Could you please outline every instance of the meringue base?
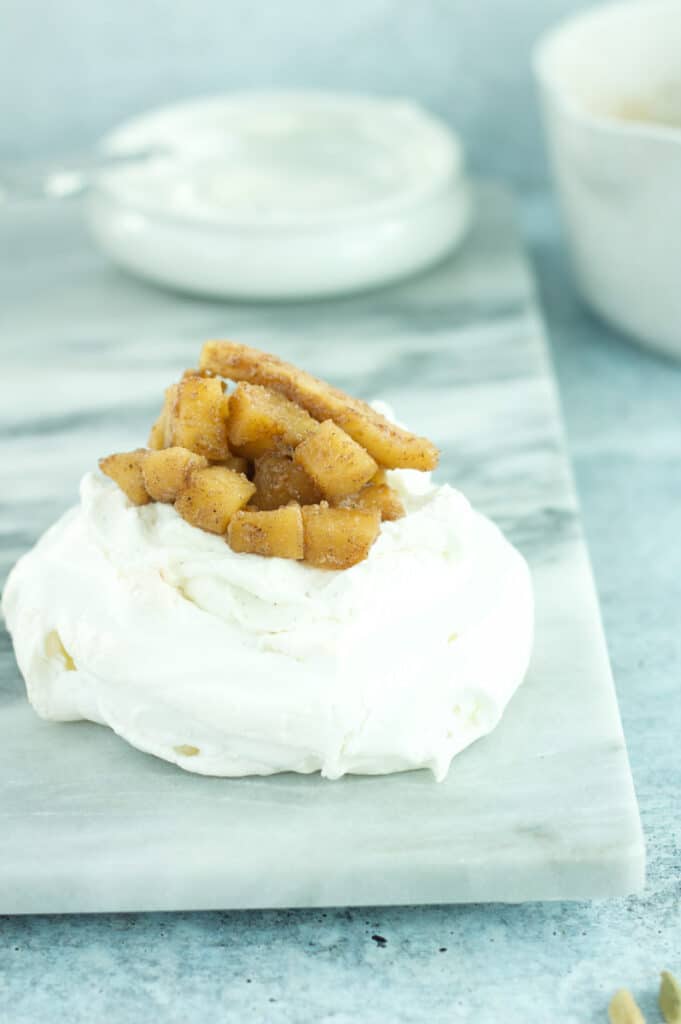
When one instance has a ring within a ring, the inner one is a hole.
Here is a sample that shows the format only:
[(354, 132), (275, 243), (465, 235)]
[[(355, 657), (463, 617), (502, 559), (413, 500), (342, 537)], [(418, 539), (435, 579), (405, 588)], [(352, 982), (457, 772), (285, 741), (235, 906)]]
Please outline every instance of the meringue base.
[(526, 671), (532, 646), (533, 616), (532, 588), (527, 563), (496, 527), (450, 487), (434, 487), (424, 474), (398, 470), (389, 474), (408, 511), (402, 520), (384, 525), (367, 561), (343, 572), (325, 572), (300, 563), (233, 553), (222, 539), (187, 525), (169, 505), (132, 506), (113, 482), (95, 473), (83, 477), (80, 505), (65, 514), (11, 572), (3, 597), (3, 608), (32, 706), (42, 717), (58, 721), (85, 719), (107, 725), (133, 746), (199, 774), (225, 776), (317, 771), (334, 780), (347, 773), (380, 774), (426, 767), (441, 781), (457, 753), (494, 728)]

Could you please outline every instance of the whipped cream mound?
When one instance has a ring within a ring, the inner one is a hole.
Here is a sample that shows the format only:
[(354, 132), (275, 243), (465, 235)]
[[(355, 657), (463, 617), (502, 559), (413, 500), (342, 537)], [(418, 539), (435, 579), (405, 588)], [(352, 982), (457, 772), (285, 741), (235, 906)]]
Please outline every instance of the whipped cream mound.
[(96, 472), (83, 477), (80, 505), (65, 514), (16, 565), (5, 588), (3, 608), (32, 705), (43, 718), (61, 721), (85, 719), (107, 725), (134, 746), (196, 773), (220, 776), (319, 771), (332, 780), (348, 773), (382, 774), (427, 766), (442, 780), (455, 754), (494, 728), (526, 671), (532, 645), (533, 605), (528, 565), (492, 522), (475, 512), (462, 494), (448, 486), (434, 486), (426, 474), (406, 470), (387, 474), (408, 511), (405, 518), (384, 524), (367, 560), (343, 572), (327, 572), (296, 562), (233, 552), (223, 539), (190, 526), (168, 505), (157, 503), (135, 508), (113, 482)]

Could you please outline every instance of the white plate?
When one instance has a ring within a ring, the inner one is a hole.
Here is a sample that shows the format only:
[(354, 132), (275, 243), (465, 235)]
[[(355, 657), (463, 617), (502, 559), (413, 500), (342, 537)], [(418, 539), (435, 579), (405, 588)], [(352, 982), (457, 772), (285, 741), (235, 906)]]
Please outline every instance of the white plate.
[(446, 126), (410, 102), (352, 95), (304, 93), (239, 93), (188, 102), (146, 114), (122, 125), (103, 141), (106, 149), (119, 152), (166, 146), (174, 155), (103, 174), (88, 203), (88, 220), (97, 242), (122, 266), (158, 283), (207, 295), (264, 298), (308, 297), (367, 288), (414, 272), (440, 258), (464, 237), (471, 214), (459, 142)]

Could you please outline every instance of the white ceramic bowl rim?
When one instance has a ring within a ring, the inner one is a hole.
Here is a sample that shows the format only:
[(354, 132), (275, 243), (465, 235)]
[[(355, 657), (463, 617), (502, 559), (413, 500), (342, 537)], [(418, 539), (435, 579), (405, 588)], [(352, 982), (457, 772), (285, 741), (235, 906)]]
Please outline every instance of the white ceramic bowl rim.
[[(681, 145), (681, 127), (654, 121), (627, 120), (591, 110), (558, 81), (553, 65), (556, 49), (566, 37), (590, 25), (596, 27), (600, 22), (605, 32), (610, 23), (622, 16), (636, 15), (644, 10), (648, 14), (658, 11), (661, 17), (670, 15), (681, 19), (681, 3), (677, 0), (616, 0), (616, 2), (602, 4), (562, 20), (539, 38), (532, 50), (532, 65), (535, 76), (541, 85), (548, 90), (569, 116), (603, 132), (659, 140), (675, 145)], [(681, 54), (678, 61), (681, 69)]]
[(115, 187), (115, 173), (108, 181), (106, 176), (99, 180), (95, 190), (109, 201), (135, 212), (155, 216), (167, 221), (211, 227), (215, 230), (274, 231), (328, 230), (332, 226), (338, 227), (417, 214), (419, 208), (447, 190), (460, 189), (463, 184), (463, 152), (459, 139), (447, 125), (416, 103), (402, 98), (326, 91), (255, 91), (247, 90), (195, 98), (191, 100), (154, 109), (122, 123), (101, 139), (100, 146), (106, 152), (121, 153), (146, 147), (145, 135), (156, 130), (161, 120), (172, 124), (172, 119), (186, 117), (196, 111), (223, 111), (253, 105), (274, 103), (351, 110), (374, 111), (377, 116), (402, 114), (430, 147), (432, 155), (431, 166), (418, 181), (380, 199), (357, 203), (340, 211), (332, 209), (306, 214), (297, 212), (295, 218), (274, 220), (216, 210), (209, 221), (186, 211), (170, 210), (164, 203), (127, 199), (124, 188)]

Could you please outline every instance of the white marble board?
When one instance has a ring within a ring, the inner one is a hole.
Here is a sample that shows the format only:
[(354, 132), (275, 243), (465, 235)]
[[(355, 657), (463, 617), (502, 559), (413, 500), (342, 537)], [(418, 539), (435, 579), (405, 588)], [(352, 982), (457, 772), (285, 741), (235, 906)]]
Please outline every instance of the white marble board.
[(221, 780), (192, 776), (132, 749), (104, 728), (84, 723), (58, 725), (39, 721), (26, 702), (6, 632), (0, 635), (0, 913), (268, 907), (592, 898), (628, 893), (642, 885), (644, 856), (641, 830), (588, 558), (581, 534), (543, 330), (531, 278), (517, 239), (508, 201), (500, 192), (485, 187), (478, 192), (478, 223), (464, 251), (416, 280), (359, 297), (308, 304), (258, 306), (201, 302), (154, 290), (115, 271), (90, 247), (73, 206), (6, 213), (0, 279), (2, 399), (0, 403), (1, 466), (0, 553), (2, 574), (76, 495), (79, 476), (101, 453), (141, 444), (166, 382), (195, 359), (202, 339), (226, 335), (277, 351), (360, 395), (386, 397), (404, 421), (437, 440), (444, 453), (439, 476), (460, 487), (482, 510), (494, 517), (530, 560), (536, 589), (537, 637), (531, 672), (496, 731), (456, 758), (447, 781), (437, 785), (427, 772), (329, 782), (313, 776)]

